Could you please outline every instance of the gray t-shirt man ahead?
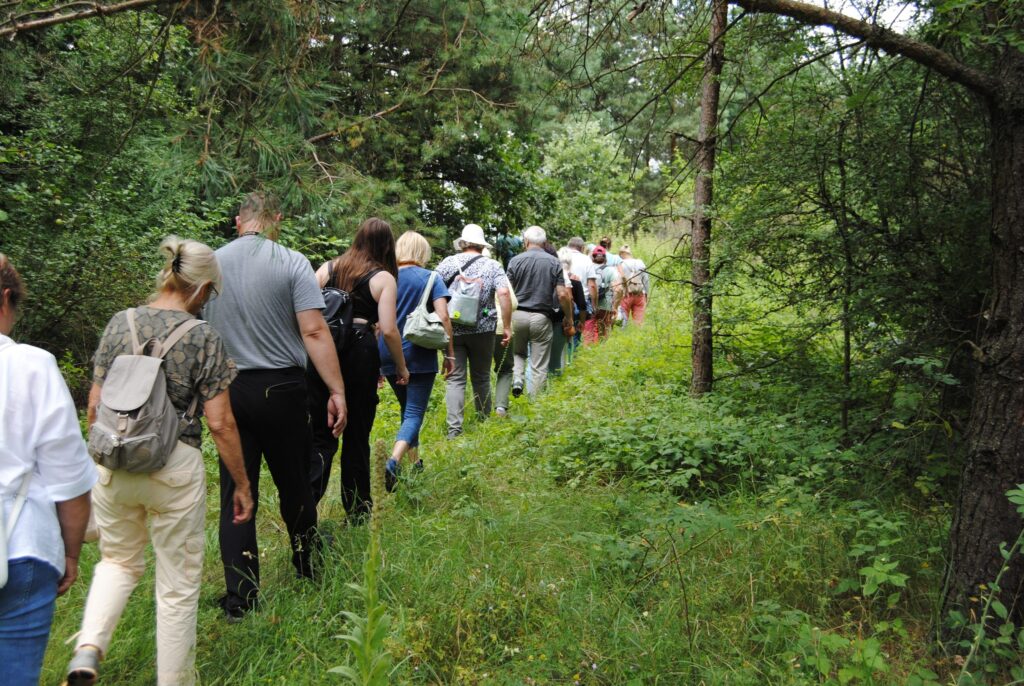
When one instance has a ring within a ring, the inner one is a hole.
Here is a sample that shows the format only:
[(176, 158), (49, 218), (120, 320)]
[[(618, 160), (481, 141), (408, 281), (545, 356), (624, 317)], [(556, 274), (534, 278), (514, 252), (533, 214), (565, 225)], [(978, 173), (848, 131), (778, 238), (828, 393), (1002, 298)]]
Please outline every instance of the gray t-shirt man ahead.
[(307, 355), (295, 314), (304, 310), (323, 309), (324, 301), (310, 262), (302, 255), (260, 235), (241, 236), (215, 252), (222, 273), (223, 291), (205, 306), (204, 315), (214, 326), (223, 339), (229, 354), (239, 370), (302, 368), (306, 367)]
[(557, 286), (563, 282), (563, 272), (559, 260), (540, 249), (529, 249), (517, 255), (510, 261), (507, 273), (510, 282), (518, 300), (518, 310), (545, 314), (550, 317), (558, 301), (555, 292)]

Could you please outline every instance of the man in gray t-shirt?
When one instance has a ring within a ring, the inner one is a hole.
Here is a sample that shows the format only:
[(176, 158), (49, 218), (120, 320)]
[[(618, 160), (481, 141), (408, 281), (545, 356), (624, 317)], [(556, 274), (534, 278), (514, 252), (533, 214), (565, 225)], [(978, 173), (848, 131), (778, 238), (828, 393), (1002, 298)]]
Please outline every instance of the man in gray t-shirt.
[(513, 258), (509, 264), (507, 274), (512, 287), (517, 296), (519, 304), (512, 317), (513, 331), (514, 359), (512, 393), (518, 396), (524, 390), (526, 357), (529, 348), (532, 383), (530, 394), (535, 395), (542, 389), (546, 379), (550, 358), (553, 331), (552, 314), (552, 295), (556, 296), (564, 315), (562, 324), (564, 331), (572, 327), (572, 312), (569, 291), (565, 285), (562, 268), (558, 260), (542, 250), (547, 236), (541, 227), (531, 226), (523, 234), (526, 250)]
[[(204, 316), (220, 334), (240, 373), (230, 386), (231, 409), (238, 427), (253, 497), (257, 504), (261, 458), (265, 458), (280, 497), (280, 509), (292, 546), (292, 562), (300, 576), (312, 577), (311, 558), (318, 548), (316, 508), (308, 474), (308, 461), (312, 448), (307, 401), (305, 366), (308, 357), (329, 389), (328, 420), (336, 437), (344, 427), (346, 415), (344, 388), (333, 340), (321, 311), (325, 305), (312, 268), (307, 258), (274, 242), (280, 216), (260, 193), (252, 193), (243, 201), (236, 219), (238, 238), (215, 252), (223, 276), (223, 292), (205, 307)], [(234, 482), (221, 463), (220, 545), (227, 590), (220, 602), (228, 621), (238, 621), (253, 607), (258, 597), (259, 565), (255, 517), (243, 525), (234, 525), (232, 509)]]

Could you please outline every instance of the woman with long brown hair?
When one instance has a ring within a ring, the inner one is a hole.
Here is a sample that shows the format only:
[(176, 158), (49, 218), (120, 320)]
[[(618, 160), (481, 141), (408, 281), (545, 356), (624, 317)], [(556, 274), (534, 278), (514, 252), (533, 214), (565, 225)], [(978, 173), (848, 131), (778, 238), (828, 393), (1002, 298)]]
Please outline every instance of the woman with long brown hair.
[[(397, 286), (397, 267), (394, 236), (388, 223), (374, 216), (361, 224), (351, 246), (343, 255), (322, 265), (316, 274), (321, 286), (334, 286), (349, 293), (353, 303), (353, 325), (339, 359), (344, 383), (348, 417), (342, 436), (341, 465), (341, 497), (348, 516), (355, 521), (364, 517), (370, 511), (370, 451), (369, 438), (379, 401), (377, 387), (381, 364), (374, 330), (376, 326), (395, 363), (397, 384), (405, 385), (409, 376), (404, 357), (396, 312)], [(310, 385), (310, 407), (314, 437), (309, 470), (314, 499), (318, 502), (326, 491), (331, 466), (338, 441), (326, 429), (326, 390), (318, 379), (312, 379)]]

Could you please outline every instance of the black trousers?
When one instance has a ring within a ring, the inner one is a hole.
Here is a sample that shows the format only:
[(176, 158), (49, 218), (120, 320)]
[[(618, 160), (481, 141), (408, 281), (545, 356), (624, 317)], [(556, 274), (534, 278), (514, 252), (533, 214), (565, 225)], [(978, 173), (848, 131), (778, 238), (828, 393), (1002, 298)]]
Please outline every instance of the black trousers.
[[(288, 533), (292, 550), (292, 562), (300, 576), (312, 577), (311, 558), (318, 546), (316, 509), (309, 486), (306, 457), (309, 453), (311, 440), (306, 402), (307, 389), (304, 372), (299, 368), (241, 371), (229, 389), (231, 405), (239, 430), (246, 469), (251, 486), (253, 499), (257, 509), (261, 457), (265, 459), (279, 494), (281, 516)], [(240, 525), (232, 524), (235, 483), (221, 461), (220, 468), (221, 500), (219, 539), (227, 589), (227, 606), (247, 608), (255, 603), (259, 582), (259, 555), (256, 537), (256, 507), (250, 521)]]
[[(341, 438), (341, 499), (349, 518), (360, 519), (369, 513), (372, 505), (370, 493), (370, 436), (379, 400), (377, 384), (380, 373), (380, 358), (376, 339), (370, 329), (357, 325), (351, 333), (339, 361), (344, 382), (348, 419)], [(310, 413), (313, 438), (309, 461), (309, 475), (314, 501), (318, 504), (327, 490), (332, 462), (338, 447), (338, 440), (332, 436), (327, 424), (327, 410), (328, 390), (311, 365), (308, 370)]]

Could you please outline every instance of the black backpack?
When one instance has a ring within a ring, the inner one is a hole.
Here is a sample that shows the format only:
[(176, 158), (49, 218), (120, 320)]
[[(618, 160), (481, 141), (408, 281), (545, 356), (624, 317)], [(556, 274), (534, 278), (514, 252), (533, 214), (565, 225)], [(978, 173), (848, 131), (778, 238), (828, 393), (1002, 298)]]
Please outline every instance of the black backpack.
[[(332, 260), (328, 265), (328, 274), (327, 285), (322, 288), (322, 294), (325, 304), (323, 315), (332, 336), (338, 356), (344, 351), (347, 339), (352, 329), (352, 324), (354, 316), (354, 303), (349, 292), (331, 285), (334, 281), (334, 264)], [(378, 270), (372, 270), (357, 282), (352, 290), (356, 290), (376, 274)]]

